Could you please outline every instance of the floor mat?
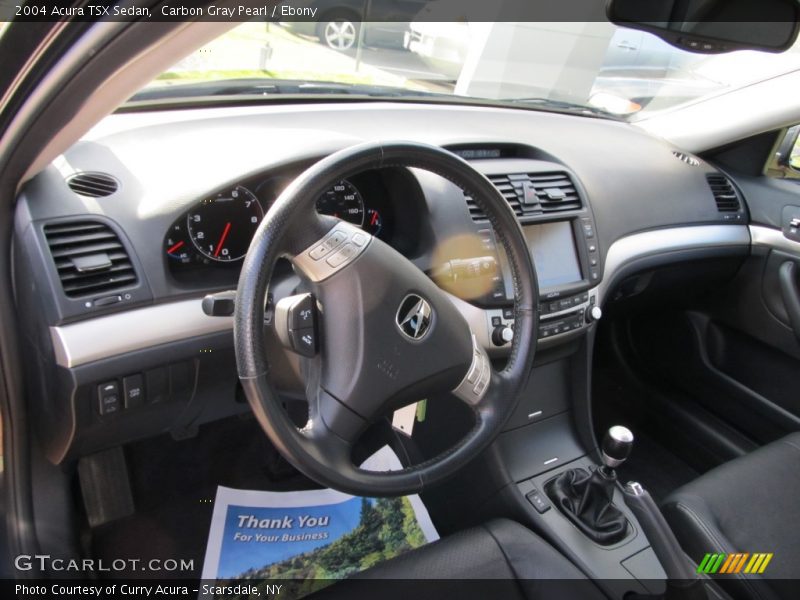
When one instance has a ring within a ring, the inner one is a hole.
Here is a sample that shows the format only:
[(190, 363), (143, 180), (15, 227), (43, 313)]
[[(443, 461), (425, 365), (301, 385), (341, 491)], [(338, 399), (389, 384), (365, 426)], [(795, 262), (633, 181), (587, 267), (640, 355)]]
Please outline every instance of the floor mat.
[(140, 565), (129, 564), (125, 569), (104, 573), (105, 577), (152, 577), (152, 573), (140, 571), (149, 560), (184, 559), (191, 563), (191, 568), (181, 572), (171, 573), (170, 577), (198, 578), (201, 571), (215, 494), (218, 485), (258, 490), (275, 491), (310, 489), (318, 486), (290, 467), (269, 443), (255, 420), (235, 417), (201, 427), (197, 436), (188, 440), (176, 441), (166, 435), (129, 445), (125, 450), (136, 511), (135, 515), (97, 527), (90, 532), (90, 554), (108, 564), (119, 558), (142, 560)]

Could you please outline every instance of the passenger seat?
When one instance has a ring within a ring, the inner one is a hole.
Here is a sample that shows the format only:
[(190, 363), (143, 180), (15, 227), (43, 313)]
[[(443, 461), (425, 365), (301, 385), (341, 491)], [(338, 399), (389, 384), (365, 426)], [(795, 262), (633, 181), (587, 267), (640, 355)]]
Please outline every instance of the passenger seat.
[[(800, 599), (800, 432), (794, 433), (712, 470), (674, 492), (664, 502), (662, 510), (684, 550), (699, 565), (708, 553), (726, 554), (713, 576), (724, 589), (736, 599)], [(755, 553), (772, 553), (763, 574), (744, 573)], [(747, 552), (748, 557), (732, 559), (727, 569), (723, 569), (729, 555)], [(719, 573), (732, 567), (734, 571), (740, 562), (742, 566), (738, 573)]]

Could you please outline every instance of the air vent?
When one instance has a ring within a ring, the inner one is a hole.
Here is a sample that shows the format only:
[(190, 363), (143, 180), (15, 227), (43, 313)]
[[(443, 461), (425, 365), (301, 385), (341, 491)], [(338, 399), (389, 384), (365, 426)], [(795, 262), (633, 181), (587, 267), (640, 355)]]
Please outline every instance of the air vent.
[(137, 277), (129, 256), (116, 233), (106, 224), (96, 221), (77, 221), (54, 224), (49, 224), (44, 227), (44, 233), (65, 294), (70, 298), (74, 298), (104, 293), (137, 284)]
[(109, 175), (97, 172), (86, 172), (77, 174), (70, 177), (67, 181), (68, 186), (77, 194), (82, 196), (94, 198), (110, 196), (118, 190), (119, 185), (116, 179)]
[[(537, 214), (546, 214), (581, 209), (582, 203), (574, 184), (567, 173), (561, 172), (549, 173), (527, 173), (500, 175), (490, 175), (489, 178), (507, 201), (514, 212), (519, 217)], [(483, 221), (487, 220), (486, 216), (469, 195), (465, 194), (468, 208), (473, 221)]]
[(738, 212), (741, 207), (740, 201), (737, 193), (729, 179), (723, 175), (719, 174), (708, 174), (706, 177), (714, 197), (719, 212)]
[(700, 165), (700, 161), (696, 158), (686, 153), (679, 151), (673, 151), (672, 154), (677, 158), (683, 162), (691, 166), (696, 167)]

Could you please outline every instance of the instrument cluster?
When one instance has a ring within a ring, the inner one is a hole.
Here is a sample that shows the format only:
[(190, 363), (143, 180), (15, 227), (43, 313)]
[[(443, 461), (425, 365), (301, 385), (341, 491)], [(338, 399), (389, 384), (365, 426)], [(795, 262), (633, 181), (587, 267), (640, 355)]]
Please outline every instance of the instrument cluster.
[[(200, 200), (173, 222), (163, 240), (163, 252), (169, 269), (178, 279), (199, 269), (206, 273), (216, 270), (238, 270), (257, 229), (273, 202), (294, 179), (292, 175), (278, 175), (235, 183)], [(391, 244), (395, 214), (380, 172), (369, 171), (335, 183), (316, 200), (316, 212), (344, 220)]]

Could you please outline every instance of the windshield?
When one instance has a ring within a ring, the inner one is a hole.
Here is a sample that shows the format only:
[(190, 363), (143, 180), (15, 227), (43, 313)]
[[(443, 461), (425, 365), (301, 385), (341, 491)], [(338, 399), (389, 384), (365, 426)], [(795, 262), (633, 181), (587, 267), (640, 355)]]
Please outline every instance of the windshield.
[(130, 100), (134, 101), (237, 95), (276, 97), (287, 94), (322, 95), (343, 94), (387, 98), (424, 96), (452, 101), (484, 101), (617, 116), (635, 120), (649, 114), (749, 84), (800, 68), (800, 43), (782, 55), (751, 51), (709, 56), (682, 51), (648, 33), (618, 27), (604, 22), (577, 23), (355, 22), (344, 19), (332, 22), (248, 22), (231, 30), (172, 66)]

